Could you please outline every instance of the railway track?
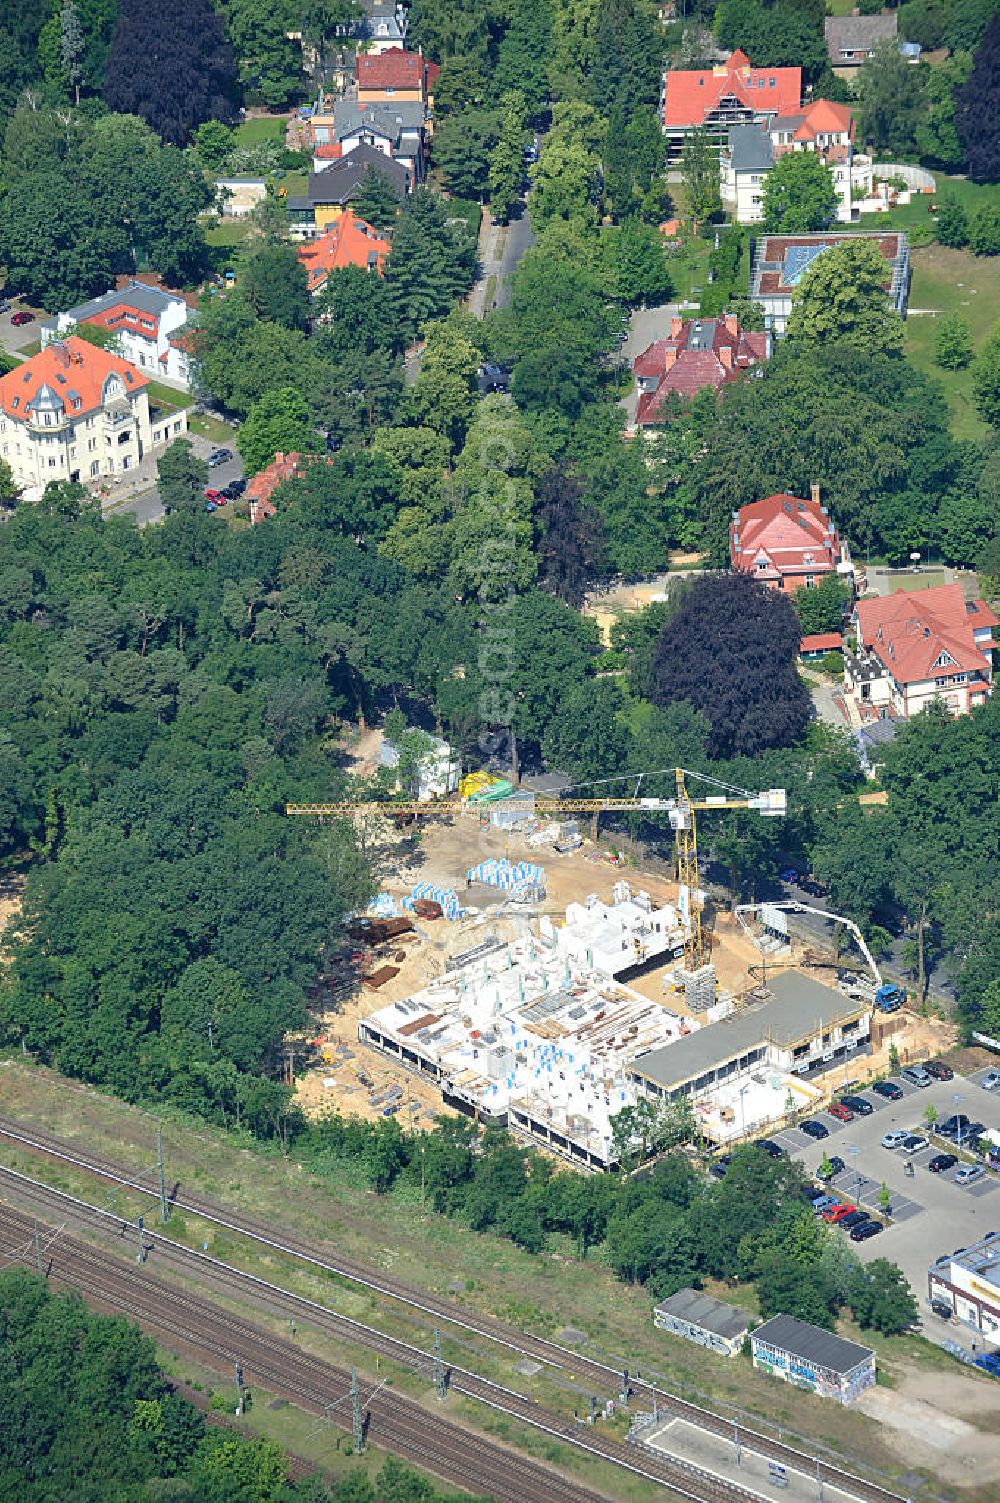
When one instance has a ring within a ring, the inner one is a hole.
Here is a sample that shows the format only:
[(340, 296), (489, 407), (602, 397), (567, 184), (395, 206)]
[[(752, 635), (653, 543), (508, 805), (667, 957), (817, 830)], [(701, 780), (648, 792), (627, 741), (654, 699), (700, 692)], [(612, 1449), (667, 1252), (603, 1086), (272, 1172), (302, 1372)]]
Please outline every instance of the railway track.
[[(448, 1364), (448, 1389), (515, 1419), (591, 1457), (611, 1463), (630, 1474), (661, 1485), (691, 1500), (702, 1499), (711, 1503), (759, 1503), (757, 1495), (734, 1484), (721, 1483), (711, 1473), (662, 1453), (641, 1450), (549, 1411), (525, 1395), (461, 1367)], [(310, 1325), (331, 1341), (359, 1345), (431, 1379), (434, 1362), (424, 1350), (198, 1251), (177, 1243), (160, 1233), (149, 1233), (143, 1239), (158, 1268), (170, 1269), (184, 1279), (196, 1279), (231, 1300), (235, 1291), (253, 1295), (256, 1304), (287, 1320)], [(40, 1210), (59, 1221), (61, 1227), (78, 1226), (87, 1231), (100, 1224), (109, 1233), (122, 1224), (119, 1215), (91, 1206), (60, 1190), (40, 1184), (19, 1172), (0, 1166), (0, 1198), (13, 1196), (29, 1202), (33, 1213)], [(119, 1238), (110, 1236), (115, 1263), (120, 1261), (113, 1247)], [(167, 1287), (178, 1297), (177, 1287), (156, 1279)]]
[[(170, 1204), (223, 1228), (350, 1281), (429, 1316), (557, 1369), (570, 1370), (574, 1377), (587, 1381), (595, 1390), (616, 1392), (621, 1386), (622, 1369), (531, 1333), (520, 1331), (494, 1318), (459, 1308), (452, 1302), (341, 1254), (327, 1255), (283, 1228), (271, 1226), (255, 1218), (235, 1213), (208, 1198), (176, 1191)], [(905, 1503), (900, 1495), (827, 1461), (820, 1460), (788, 1444), (740, 1426), (740, 1445), (838, 1487), (866, 1503)], [(157, 1193), (121, 1165), (98, 1155), (84, 1157), (69, 1143), (0, 1115), (0, 1137), (51, 1157), (133, 1191), (157, 1199)], [(644, 1404), (728, 1440), (733, 1436), (733, 1422), (657, 1386), (629, 1377), (634, 1397)], [(635, 1448), (628, 1447), (629, 1455), (635, 1457)]]
[[(350, 1372), (300, 1350), (294, 1343), (275, 1336), (228, 1311), (220, 1311), (204, 1299), (152, 1277), (147, 1270), (112, 1259), (104, 1252), (63, 1234), (50, 1252), (51, 1278), (87, 1296), (92, 1302), (137, 1321), (144, 1328), (217, 1367), (220, 1357), (232, 1367), (239, 1360), (248, 1379), (314, 1413), (350, 1428)], [(368, 1439), (450, 1481), (494, 1497), (501, 1503), (606, 1503), (607, 1497), (426, 1410), (401, 1394), (376, 1390), (366, 1404)], [(0, 1235), (8, 1252), (23, 1242), (25, 1263), (32, 1263), (33, 1219), (0, 1206)]]

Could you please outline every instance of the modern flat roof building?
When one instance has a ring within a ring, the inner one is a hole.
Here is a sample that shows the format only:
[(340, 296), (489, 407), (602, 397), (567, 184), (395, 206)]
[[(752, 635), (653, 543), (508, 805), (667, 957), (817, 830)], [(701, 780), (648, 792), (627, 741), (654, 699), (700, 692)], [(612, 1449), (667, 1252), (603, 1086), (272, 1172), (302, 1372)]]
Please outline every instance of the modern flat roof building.
[(928, 1296), (934, 1300), (943, 1300), (950, 1305), (957, 1319), (988, 1335), (995, 1341), (1000, 1341), (1000, 1233), (994, 1230), (969, 1247), (938, 1258), (928, 1271)]
[(848, 1403), (876, 1381), (874, 1350), (791, 1316), (780, 1313), (751, 1333), (752, 1365), (774, 1376), (825, 1397)]
[(871, 1024), (868, 1006), (791, 969), (768, 978), (766, 1000), (635, 1058), (628, 1076), (649, 1094), (666, 1099), (707, 1092), (736, 1074), (761, 1066), (775, 1068), (794, 1074), (807, 1074), (818, 1065), (829, 1064), (867, 1043)]
[(654, 1325), (658, 1328), (703, 1346), (721, 1355), (736, 1356), (739, 1352), (753, 1319), (748, 1313), (697, 1290), (686, 1288), (678, 1291), (657, 1305), (654, 1310)]
[(781, 235), (764, 235), (751, 244), (750, 301), (762, 305), (765, 327), (778, 336), (785, 334), (792, 307), (794, 291), (816, 258), (828, 249), (851, 239), (866, 239), (878, 249), (886, 261), (885, 290), (889, 302), (902, 317), (906, 316), (910, 282), (910, 259), (907, 238), (903, 232), (893, 230), (880, 233), (848, 232), (828, 232), (795, 236)]

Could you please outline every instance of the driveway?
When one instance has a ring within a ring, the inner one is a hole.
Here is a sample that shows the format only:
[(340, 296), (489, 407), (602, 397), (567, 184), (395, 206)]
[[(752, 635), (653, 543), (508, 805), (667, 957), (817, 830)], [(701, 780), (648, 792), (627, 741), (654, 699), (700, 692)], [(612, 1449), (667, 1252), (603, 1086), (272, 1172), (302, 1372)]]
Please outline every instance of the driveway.
[[(906, 1129), (928, 1136), (922, 1113), (932, 1103), (940, 1120), (959, 1112), (1000, 1131), (1000, 1093), (985, 1092), (978, 1083), (985, 1071), (972, 1076), (919, 1088), (899, 1077), (892, 1077), (904, 1094), (897, 1102), (886, 1101), (870, 1090), (855, 1092), (872, 1104), (873, 1114), (842, 1124), (825, 1112), (815, 1113), (831, 1136), (817, 1143), (795, 1128), (771, 1136), (813, 1174), (825, 1155), (840, 1155), (848, 1166), (831, 1181), (831, 1190), (879, 1214), (878, 1196), (883, 1182), (890, 1192), (890, 1223), (883, 1234), (852, 1246), (862, 1261), (884, 1256), (898, 1263), (909, 1281), (921, 1311), (927, 1337), (937, 1343), (958, 1339), (969, 1349), (974, 1334), (952, 1321), (945, 1322), (930, 1314), (927, 1293), (927, 1269), (934, 1259), (1000, 1228), (1000, 1175), (989, 1171), (984, 1179), (965, 1188), (954, 1183), (954, 1169), (936, 1175), (926, 1168), (933, 1156), (952, 1147), (938, 1138), (910, 1157), (881, 1147), (881, 1136), (891, 1129)], [(907, 1162), (913, 1163), (913, 1177), (904, 1172)]]
[[(11, 309), (0, 315), (0, 345), (7, 353), (18, 354), (40, 340), (40, 323), (49, 316), (42, 311), (30, 309), (20, 301), (15, 301)], [(11, 321), (14, 314), (22, 310), (35, 312), (35, 320), (19, 327), (13, 325)]]
[[(138, 491), (122, 503), (115, 505), (112, 497), (111, 505), (105, 508), (105, 514), (134, 516), (139, 526), (162, 521), (165, 514), (160, 496), (153, 477), (149, 486)], [(233, 444), (226, 444), (233, 452), (233, 458), (209, 471), (208, 486), (221, 489), (244, 474), (243, 463)], [(207, 460), (209, 454), (220, 445), (190, 432), (188, 438), (196, 455)], [(155, 478), (155, 458), (152, 471)]]

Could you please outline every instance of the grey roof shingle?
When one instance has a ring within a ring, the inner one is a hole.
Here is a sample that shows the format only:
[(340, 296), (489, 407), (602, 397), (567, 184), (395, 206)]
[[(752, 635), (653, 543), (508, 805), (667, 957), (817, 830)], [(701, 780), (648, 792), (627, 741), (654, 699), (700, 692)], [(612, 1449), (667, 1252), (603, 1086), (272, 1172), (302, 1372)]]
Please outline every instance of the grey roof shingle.
[(775, 165), (772, 143), (769, 135), (757, 125), (730, 126), (728, 141), (729, 149), (733, 170), (739, 172), (756, 171), (765, 172)]
[(829, 56), (834, 62), (839, 61), (841, 53), (871, 50), (881, 41), (897, 37), (898, 19), (894, 11), (887, 14), (866, 16), (845, 16), (827, 17), (825, 21), (825, 34)]
[(154, 316), (160, 316), (167, 307), (176, 300), (177, 294), (169, 294), (156, 287), (131, 280), (126, 286), (109, 292), (66, 311), (77, 323), (125, 302), (141, 311)]
[(387, 176), (401, 196), (406, 192), (409, 176), (406, 168), (401, 162), (386, 156), (363, 141), (343, 157), (334, 161), (320, 172), (311, 174), (309, 179), (308, 204), (343, 204), (349, 202), (367, 169), (375, 168)]
[(678, 1291), (655, 1306), (657, 1312), (662, 1312), (713, 1333), (727, 1340), (731, 1340), (745, 1332), (752, 1323), (752, 1317), (746, 1312), (690, 1287)]
[(874, 1356), (873, 1349), (841, 1337), (792, 1316), (782, 1314), (775, 1316), (752, 1332), (751, 1340), (755, 1344), (763, 1342), (843, 1376)]

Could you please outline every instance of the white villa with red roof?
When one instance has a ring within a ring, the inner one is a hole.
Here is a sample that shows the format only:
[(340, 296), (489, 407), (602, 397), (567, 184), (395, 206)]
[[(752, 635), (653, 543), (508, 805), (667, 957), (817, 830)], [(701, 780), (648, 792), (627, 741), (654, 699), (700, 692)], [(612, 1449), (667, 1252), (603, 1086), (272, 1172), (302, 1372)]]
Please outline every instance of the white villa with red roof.
[(163, 378), (188, 386), (189, 367), (184, 330), (190, 310), (184, 297), (133, 279), (124, 286), (57, 315), (40, 326), (42, 348), (56, 340), (61, 340), (78, 325), (87, 324), (105, 329), (114, 334), (121, 357), (153, 379)]
[(814, 484), (808, 501), (781, 492), (750, 504), (733, 513), (730, 528), (730, 556), (733, 569), (747, 572), (770, 588), (790, 593), (802, 588), (813, 588), (828, 574), (837, 573), (849, 581), (853, 581), (853, 569), (846, 544), (841, 544), (836, 527), (820, 500), (819, 486)]
[(802, 92), (801, 67), (753, 68), (744, 52), (737, 50), (724, 63), (708, 70), (673, 70), (665, 75), (663, 102), (663, 124), (668, 146), (668, 157), (675, 160), (680, 156), (686, 135), (703, 127), (717, 146), (725, 145), (730, 127), (736, 125), (761, 124), (769, 126), (774, 118), (791, 116), (799, 111)]
[(859, 158), (860, 166), (868, 161), (867, 176), (854, 174), (854, 124), (849, 107), (820, 98), (804, 109), (785, 116), (777, 116), (766, 125), (738, 125), (729, 129), (728, 141), (720, 156), (721, 192), (722, 204), (742, 224), (753, 224), (763, 220), (763, 192), (768, 173), (781, 157), (790, 152), (814, 151), (830, 169), (837, 198), (836, 219), (843, 224), (852, 222), (852, 173), (859, 186), (871, 188), (870, 159)]
[(982, 599), (966, 600), (961, 584), (955, 583), (919, 591), (901, 591), (889, 597), (858, 601), (857, 651), (845, 653), (845, 687), (860, 721), (910, 718), (939, 698), (954, 716), (982, 706), (992, 691), (993, 630), (999, 623), (996, 615)]
[(714, 319), (672, 319), (670, 335), (649, 345), (636, 359), (634, 367), (639, 393), (636, 424), (640, 430), (663, 423), (667, 415), (663, 408), (672, 394), (687, 399), (705, 387), (719, 387), (769, 358), (773, 346), (770, 333), (743, 331), (735, 314)]
[(135, 469), (145, 454), (187, 430), (185, 412), (151, 415), (147, 392), (148, 380), (125, 361), (76, 337), (53, 343), (0, 379), (0, 455), (10, 465), (15, 481), (29, 500), (39, 498), (49, 482), (70, 481), (92, 482)]

